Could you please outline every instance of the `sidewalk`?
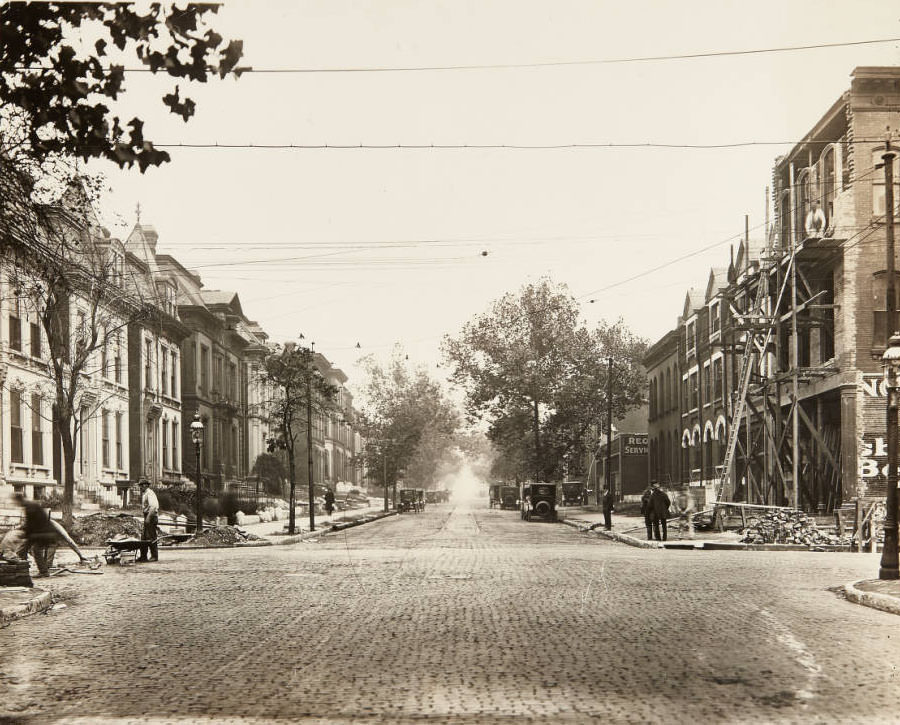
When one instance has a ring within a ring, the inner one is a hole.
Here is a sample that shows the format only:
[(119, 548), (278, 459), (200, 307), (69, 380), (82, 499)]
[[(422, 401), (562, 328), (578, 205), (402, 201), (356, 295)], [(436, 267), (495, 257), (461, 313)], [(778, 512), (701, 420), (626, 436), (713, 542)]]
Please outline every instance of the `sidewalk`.
[[(565, 524), (639, 548), (671, 549), (720, 550), (725, 549), (808, 550), (808, 547), (763, 545), (752, 546), (740, 544), (738, 535), (734, 532), (695, 532), (695, 538), (690, 538), (670, 523), (668, 542), (646, 541), (646, 531), (643, 517), (612, 514), (612, 531), (606, 531), (603, 527), (603, 514), (592, 507), (567, 507), (559, 509), (560, 520)], [(852, 602), (894, 614), (900, 615), (900, 580), (887, 580), (871, 579), (849, 583), (843, 586), (845, 597)]]
[(377, 505), (343, 511), (334, 513), (332, 517), (317, 513), (315, 517), (315, 531), (309, 531), (309, 525), (308, 514), (304, 516), (296, 516), (295, 521), (295, 536), (286, 536), (287, 521), (283, 520), (240, 525), (242, 530), (260, 537), (264, 540), (274, 544), (286, 545), (317, 536), (335, 529), (347, 528), (372, 521), (387, 515), (392, 516), (394, 512), (383, 513), (383, 505)]

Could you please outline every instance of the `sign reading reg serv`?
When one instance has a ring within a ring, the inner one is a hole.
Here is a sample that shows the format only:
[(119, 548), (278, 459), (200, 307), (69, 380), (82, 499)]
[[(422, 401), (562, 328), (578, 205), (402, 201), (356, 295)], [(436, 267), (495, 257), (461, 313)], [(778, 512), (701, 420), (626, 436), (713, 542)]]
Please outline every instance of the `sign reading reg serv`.
[(649, 450), (648, 435), (624, 435), (623, 440), (624, 445), (623, 452), (624, 455), (648, 455)]

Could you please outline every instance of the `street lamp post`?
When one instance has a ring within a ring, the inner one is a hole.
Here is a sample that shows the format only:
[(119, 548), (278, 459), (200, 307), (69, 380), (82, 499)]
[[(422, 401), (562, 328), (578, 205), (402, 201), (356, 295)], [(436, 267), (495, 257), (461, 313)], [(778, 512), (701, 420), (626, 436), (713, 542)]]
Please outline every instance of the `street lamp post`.
[(195, 534), (201, 534), (203, 525), (202, 522), (202, 490), (201, 463), (201, 447), (203, 443), (203, 438), (204, 426), (200, 418), (199, 412), (195, 412), (193, 421), (190, 426), (191, 438), (195, 446), (196, 460), (196, 521)]
[(898, 475), (898, 394), (900, 386), (900, 333), (891, 336), (882, 359), (884, 366), (884, 377), (887, 400), (887, 454), (888, 458), (887, 479), (886, 512), (884, 524), (884, 541), (878, 579), (895, 580), (900, 578), (900, 553), (898, 553), (898, 497), (897, 493)]

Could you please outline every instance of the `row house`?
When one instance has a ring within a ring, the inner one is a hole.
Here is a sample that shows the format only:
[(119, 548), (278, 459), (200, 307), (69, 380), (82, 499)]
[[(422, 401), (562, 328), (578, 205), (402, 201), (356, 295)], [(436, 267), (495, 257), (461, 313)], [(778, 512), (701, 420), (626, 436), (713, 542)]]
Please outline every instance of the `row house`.
[(54, 336), (57, 349), (53, 352), (41, 319), (45, 312), (47, 286), (39, 261), (7, 255), (0, 262), (0, 474), (0, 495), (16, 491), (38, 499), (58, 489), (66, 479), (61, 437), (54, 431), (52, 414), (57, 388), (51, 373), (51, 352), (68, 362), (92, 346), (84, 343), (96, 335), (98, 345), (88, 356), (75, 386), (73, 432), (73, 488), (83, 500), (114, 504), (117, 500), (116, 481), (128, 478), (129, 390), (127, 326), (136, 309), (129, 299), (128, 267), (124, 245), (103, 228), (78, 187), (73, 187), (51, 218), (54, 229), (45, 239), (25, 241), (26, 245), (76, 249), (74, 262), (90, 273), (96, 282), (106, 287), (98, 305), (87, 288), (79, 289), (77, 284), (56, 306), (54, 321), (59, 334)]
[[(884, 132), (895, 120), (900, 101), (900, 68), (862, 67), (854, 69), (850, 86), (787, 154), (776, 159), (771, 183), (775, 218), (762, 241), (744, 240), (726, 270), (711, 270), (705, 292), (689, 292), (676, 328), (651, 347), (645, 360), (650, 378), (650, 477), (692, 489), (702, 504), (712, 498), (831, 511), (858, 499), (883, 497), (886, 490), (885, 407), (881, 360), (889, 332), (886, 319)], [(734, 437), (735, 455), (725, 460), (728, 437)], [(900, 183), (900, 164), (894, 159), (895, 183)], [(672, 390), (677, 377), (682, 388), (679, 395)], [(900, 188), (894, 191), (900, 211)]]
[[(355, 462), (355, 457), (362, 448), (362, 440), (353, 426), (353, 396), (344, 384), (349, 380), (345, 373), (332, 365), (325, 356), (315, 352), (314, 363), (327, 383), (333, 386), (337, 391), (332, 413), (317, 412), (313, 414), (312, 438), (313, 448), (313, 482), (337, 491), (360, 487), (363, 477)], [(302, 448), (305, 456), (305, 440)]]
[(137, 222), (125, 243), (134, 295), (145, 303), (148, 314), (129, 323), (127, 332), (130, 387), (130, 418), (132, 422), (129, 443), (130, 470), (133, 478), (146, 477), (154, 485), (179, 483), (183, 481), (182, 451), (183, 447), (182, 432), (184, 427), (181, 396), (181, 345), (191, 332), (180, 320), (177, 304), (177, 282), (170, 268), (161, 264), (156, 253), (158, 235), (153, 227)]
[[(237, 293), (204, 289), (199, 276), (185, 268), (172, 257), (164, 256), (164, 261), (177, 281), (178, 291), (176, 300), (181, 320), (190, 330), (190, 335), (182, 341), (182, 401), (186, 418), (192, 420), (197, 413), (204, 427), (204, 440), (200, 452), (201, 481), (204, 488), (213, 491), (223, 490), (230, 483), (241, 481), (247, 474), (245, 410), (247, 399), (247, 380), (244, 374), (244, 351), (249, 344), (239, 327), (245, 320)], [(188, 427), (183, 430), (182, 439), (185, 458), (195, 477), (194, 449)]]

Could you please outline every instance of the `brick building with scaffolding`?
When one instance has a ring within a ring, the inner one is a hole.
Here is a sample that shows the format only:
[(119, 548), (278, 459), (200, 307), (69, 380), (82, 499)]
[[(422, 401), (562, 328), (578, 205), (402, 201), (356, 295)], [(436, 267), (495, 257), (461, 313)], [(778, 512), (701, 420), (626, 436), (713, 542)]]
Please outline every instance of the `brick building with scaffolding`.
[(833, 511), (861, 499), (882, 498), (886, 492), (885, 406), (880, 359), (887, 341), (883, 153), (886, 127), (900, 125), (900, 67), (860, 67), (853, 70), (851, 85), (789, 153), (775, 160), (772, 194), (775, 214), (762, 243), (745, 237), (726, 270), (711, 270), (705, 291), (689, 291), (677, 327), (652, 346), (645, 359), (650, 383), (650, 478), (688, 490), (701, 507), (720, 500), (770, 505), (792, 505), (812, 511)]

